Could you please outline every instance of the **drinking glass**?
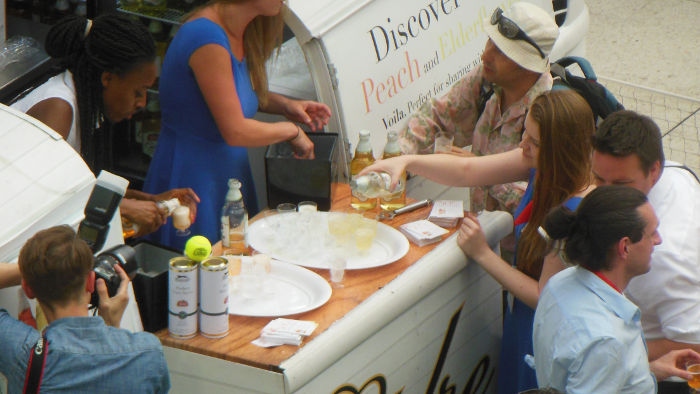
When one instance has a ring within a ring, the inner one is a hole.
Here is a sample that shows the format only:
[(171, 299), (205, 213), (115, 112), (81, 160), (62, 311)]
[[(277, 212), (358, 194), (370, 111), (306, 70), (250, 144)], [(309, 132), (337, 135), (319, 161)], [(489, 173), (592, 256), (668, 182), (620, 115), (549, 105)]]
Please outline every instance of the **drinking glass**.
[(189, 227), (191, 226), (190, 215), (190, 210), (188, 206), (180, 205), (174, 210), (172, 215), (173, 219), (173, 225), (177, 230), (175, 235), (182, 236), (186, 236), (190, 235)]
[(276, 233), (278, 249), (287, 259), (292, 258), (298, 253), (300, 245), (295, 241), (296, 227), (296, 204), (290, 203), (282, 203), (277, 206), (277, 226)]
[(696, 361), (689, 361), (686, 365), (686, 371), (691, 374), (691, 379), (687, 382), (690, 388), (690, 393), (700, 393), (700, 362)]
[(434, 145), (434, 153), (451, 153), (454, 137), (455, 136), (449, 134), (445, 132), (437, 132)]
[(300, 201), (298, 205), (297, 209), (299, 213), (317, 212), (317, 206), (316, 202), (312, 201)]
[(365, 212), (360, 220), (355, 230), (355, 244), (357, 249), (364, 255), (371, 247), (376, 236), (378, 223), (377, 220), (377, 216), (376, 212)]
[(291, 203), (282, 203), (277, 205), (277, 212), (280, 213), (287, 213), (296, 212), (297, 208), (295, 204)]
[(347, 266), (347, 260), (340, 254), (334, 254), (329, 257), (329, 261), (330, 277), (333, 287), (339, 288), (343, 288), (342, 281), (344, 276), (344, 272)]

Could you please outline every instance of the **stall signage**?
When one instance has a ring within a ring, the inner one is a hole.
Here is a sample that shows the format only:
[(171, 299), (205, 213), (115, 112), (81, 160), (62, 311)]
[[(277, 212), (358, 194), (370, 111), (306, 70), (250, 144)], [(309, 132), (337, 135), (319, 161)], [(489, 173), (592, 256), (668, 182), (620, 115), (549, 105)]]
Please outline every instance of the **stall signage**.
[[(456, 331), (463, 305), (461, 305), (451, 318), (441, 347), (425, 391), (426, 393), (453, 394), (458, 392), (455, 384), (451, 381), (451, 377), (447, 374), (443, 376), (442, 371), (445, 364), (452, 340)], [(484, 354), (473, 368), (469, 376), (461, 393), (465, 394), (478, 393), (476, 392), (484, 393), (488, 389), (492, 382), (495, 374), (495, 369), (491, 362), (489, 354)], [(386, 376), (382, 374), (376, 374), (363, 383), (359, 388), (352, 384), (347, 383), (336, 389), (332, 394), (364, 394), (365, 390), (382, 394), (388, 394), (388, 380)], [(398, 394), (403, 393), (403, 387), (395, 393), (397, 393)]]
[(480, 56), (486, 41), (485, 20), (495, 7), (508, 8), (514, 0), (487, 0), (481, 1), (451, 0), (403, 0), (398, 7), (399, 2), (372, 1), (347, 20), (325, 33), (323, 40), (327, 59), (336, 70), (337, 85), (336, 95), (340, 105), (341, 122), (349, 140), (353, 146), (357, 142), (359, 130), (366, 129), (371, 132), (374, 152), (381, 152), (388, 131), (401, 129), (410, 114), (427, 101), (445, 94), (451, 85), (463, 77), (480, 62)]

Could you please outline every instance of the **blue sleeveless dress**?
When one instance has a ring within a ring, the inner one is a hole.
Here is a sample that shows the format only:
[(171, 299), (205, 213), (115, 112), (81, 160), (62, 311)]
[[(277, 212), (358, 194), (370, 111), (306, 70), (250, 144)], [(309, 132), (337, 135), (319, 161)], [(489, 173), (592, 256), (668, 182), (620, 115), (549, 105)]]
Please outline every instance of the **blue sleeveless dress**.
[[(534, 316), (535, 311), (517, 298), (513, 297), (512, 308), (506, 310), (504, 317), (503, 335), (499, 360), (498, 377), (498, 394), (514, 394), (523, 391), (537, 388), (537, 384), (535, 370), (524, 361), (524, 356), (534, 354), (532, 340)], [(532, 199), (534, 186), (535, 170), (531, 169), (527, 188), (514, 214), (515, 219), (519, 216)], [(563, 205), (572, 210), (576, 209), (582, 199), (581, 197), (571, 197)], [(527, 222), (515, 226), (516, 245)]]
[[(201, 199), (195, 221), (190, 228), (192, 235), (203, 235), (213, 243), (220, 239), (220, 214), (228, 187), (227, 182), (230, 177), (241, 180), (244, 200), (250, 216), (258, 212), (257, 202), (251, 170), (249, 165), (247, 148), (228, 145), (222, 137), (201, 92), (188, 62), (194, 51), (207, 44), (217, 44), (227, 49), (230, 53), (236, 89), (245, 118), (252, 118), (258, 110), (258, 99), (252, 87), (245, 60), (239, 62), (232, 53), (227, 35), (220, 26), (205, 18), (199, 18), (186, 23), (180, 28), (169, 47), (161, 69), (159, 92), (161, 111), (161, 131), (144, 185), (144, 191), (155, 194), (176, 188), (191, 187)], [(171, 218), (168, 223), (147, 238), (160, 244), (182, 250), (188, 237), (176, 236)]]

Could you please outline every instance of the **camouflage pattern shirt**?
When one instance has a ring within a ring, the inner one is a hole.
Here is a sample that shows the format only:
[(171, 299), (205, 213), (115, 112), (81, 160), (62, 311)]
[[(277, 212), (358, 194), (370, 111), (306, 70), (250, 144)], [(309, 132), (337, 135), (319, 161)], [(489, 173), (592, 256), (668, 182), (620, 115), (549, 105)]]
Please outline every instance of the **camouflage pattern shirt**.
[[(477, 104), (482, 84), (486, 83), (483, 76), (483, 67), (481, 64), (455, 83), (445, 95), (439, 98), (434, 98), (422, 105), (420, 109), (409, 118), (404, 129), (399, 131), (399, 142), (403, 153), (412, 153), (425, 154), (432, 153), (435, 136), (438, 132), (443, 131), (454, 135), (454, 145), (461, 147), (472, 145), (472, 152), (478, 156), (499, 153), (514, 149), (519, 145), (524, 127), (524, 120), (531, 102), (540, 94), (551, 89), (553, 81), (549, 71), (544, 72), (536, 82), (521, 99), (502, 112), (500, 106), (502, 91), (497, 85), (493, 94), (486, 103), (482, 115), (478, 116)], [(484, 209), (500, 209), (513, 213), (526, 187), (525, 182), (471, 188), (471, 209), (474, 213)], [(487, 207), (487, 199), (492, 201)]]

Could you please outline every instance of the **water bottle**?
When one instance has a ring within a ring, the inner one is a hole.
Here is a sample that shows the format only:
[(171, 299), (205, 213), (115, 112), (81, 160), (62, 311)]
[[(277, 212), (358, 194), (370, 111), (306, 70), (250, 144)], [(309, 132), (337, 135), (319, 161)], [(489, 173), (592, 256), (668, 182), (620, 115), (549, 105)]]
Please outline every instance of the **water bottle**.
[(357, 194), (365, 198), (387, 197), (403, 191), (405, 188), (405, 184), (401, 178), (395, 188), (391, 189), (391, 177), (389, 174), (382, 172), (370, 172), (367, 174), (356, 178), (351, 181), (350, 184), (353, 194)]
[[(386, 196), (380, 197), (380, 206), (382, 210), (389, 211), (404, 207), (406, 204), (406, 191), (404, 187), (401, 190)], [(390, 131), (387, 136), (387, 142), (385, 146), (382, 159), (386, 159), (399, 156), (402, 154), (398, 143), (398, 137), (396, 131)], [(401, 178), (401, 182), (405, 184), (406, 180), (406, 173), (404, 172)]]
[(247, 233), (248, 227), (248, 214), (246, 210), (241, 192), (241, 184), (239, 180), (235, 179), (229, 179), (228, 184), (229, 188), (226, 197), (221, 216), (221, 229), (222, 249), (224, 255), (243, 255), (247, 253), (248, 249)]

